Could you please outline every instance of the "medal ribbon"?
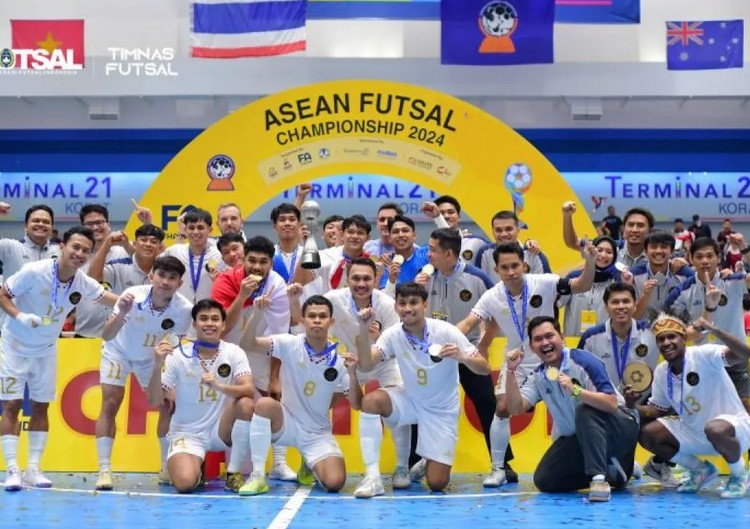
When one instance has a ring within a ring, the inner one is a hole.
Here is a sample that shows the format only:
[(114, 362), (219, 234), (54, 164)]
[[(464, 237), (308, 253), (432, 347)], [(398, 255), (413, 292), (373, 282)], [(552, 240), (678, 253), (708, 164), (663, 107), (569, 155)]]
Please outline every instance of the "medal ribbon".
[[(506, 288), (506, 295), (507, 301), (514, 325), (520, 338), (522, 348), (525, 341), (525, 328), (519, 321), (513, 298), (509, 291)], [(521, 321), (525, 324), (527, 315), (528, 287), (526, 281), (524, 281), (522, 293), (522, 308)]]
[(336, 351), (338, 344), (329, 341), (324, 349), (320, 353), (316, 352), (305, 338), (303, 342), (304, 346), (311, 361), (314, 361), (315, 357), (325, 357), (324, 361), (328, 367), (334, 366), (338, 358)]
[(618, 347), (617, 337), (613, 328), (611, 331), (611, 337), (614, 359), (619, 381), (622, 381), (625, 367), (628, 359), (631, 338), (631, 334), (629, 331), (622, 348)]
[[(59, 273), (59, 264), (56, 260), (53, 263), (53, 289), (52, 294), (53, 314), (58, 307), (57, 301), (58, 297), (57, 295), (60, 284)], [(73, 282), (75, 275), (68, 282), (63, 295), (67, 296), (72, 287)]]
[(197, 290), (200, 280), (203, 269), (204, 260), (206, 255), (206, 249), (201, 254), (198, 262), (197, 271), (194, 263), (194, 257), (192, 253), (188, 248), (189, 258), (189, 263), (191, 280), (194, 296), (197, 296)]
[[(685, 375), (685, 359), (683, 356), (682, 363), (682, 369), (680, 377), (681, 385), (679, 408), (679, 415), (682, 416), (683, 412), (683, 402)], [(668, 367), (667, 372), (667, 382), (668, 396), (671, 404), (673, 402), (673, 377), (670, 369)]]

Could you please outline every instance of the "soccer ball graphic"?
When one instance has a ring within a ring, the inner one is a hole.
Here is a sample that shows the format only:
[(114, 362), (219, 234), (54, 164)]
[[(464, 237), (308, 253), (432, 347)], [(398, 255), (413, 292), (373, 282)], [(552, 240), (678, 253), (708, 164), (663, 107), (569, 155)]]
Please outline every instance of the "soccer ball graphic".
[(518, 16), (514, 7), (509, 3), (505, 1), (492, 1), (485, 5), (480, 12), (481, 23), (483, 31), (488, 37), (503, 37), (511, 34), (517, 25), (518, 21)]
[(526, 164), (518, 163), (510, 166), (506, 172), (505, 183), (506, 188), (512, 193), (523, 193), (528, 190), (532, 182), (532, 175), (530, 170)]
[(235, 169), (234, 162), (227, 155), (217, 155), (210, 160), (207, 168), (209, 176), (216, 179), (228, 179), (233, 176)]

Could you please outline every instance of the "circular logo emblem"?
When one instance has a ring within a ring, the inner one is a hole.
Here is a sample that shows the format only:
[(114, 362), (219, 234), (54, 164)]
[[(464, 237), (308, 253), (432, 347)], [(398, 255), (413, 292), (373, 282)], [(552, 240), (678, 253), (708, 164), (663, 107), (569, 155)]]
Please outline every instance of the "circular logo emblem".
[(464, 302), (467, 302), (472, 299), (472, 294), (469, 290), (465, 289), (464, 289), (460, 291), (459, 296), (460, 300)]
[(719, 299), (718, 305), (724, 307), (722, 306), (726, 306), (728, 302), (728, 299), (726, 295), (725, 294), (721, 294), (720, 301)]
[(161, 328), (164, 330), (168, 330), (173, 328), (175, 324), (175, 322), (171, 319), (167, 318), (161, 322)]
[(338, 374), (338, 370), (332, 367), (328, 367), (324, 372), (324, 378), (329, 382), (333, 381), (337, 378)]
[(644, 344), (639, 344), (635, 349), (636, 355), (640, 357), (644, 357), (647, 356), (648, 352), (648, 346)]
[(542, 305), (543, 299), (540, 295), (533, 295), (530, 299), (529, 303), (531, 307), (535, 308), (539, 308)]
[(512, 33), (515, 29), (518, 23), (518, 15), (514, 7), (509, 3), (505, 1), (492, 1), (485, 5), (480, 12), (481, 31), (487, 36), (492, 37), (503, 37)]
[(231, 158), (226, 155), (220, 154), (212, 157), (209, 161), (206, 168), (208, 176), (211, 180), (207, 189), (209, 191), (230, 191), (234, 189), (231, 179), (235, 172), (235, 164)]
[(319, 151), (319, 158), (322, 159), (327, 159), (330, 155), (330, 150), (327, 148), (321, 148)]
[(692, 386), (696, 386), (699, 382), (700, 378), (698, 374), (699, 373), (691, 372), (687, 374), (686, 379), (687, 383)]
[(8, 69), (14, 67), (15, 63), (15, 56), (14, 51), (8, 48), (4, 48), (0, 50), (0, 68), (4, 68)]
[(462, 258), (466, 261), (470, 261), (473, 259), (474, 255), (472, 250), (468, 249), (462, 252)]
[(223, 363), (217, 368), (217, 373), (219, 376), (224, 378), (228, 377), (231, 373), (231, 368), (229, 364)]
[(74, 291), (76, 292), (71, 293), (69, 297), (69, 301), (74, 305), (76, 305), (80, 302), (81, 298), (82, 297), (80, 292)]

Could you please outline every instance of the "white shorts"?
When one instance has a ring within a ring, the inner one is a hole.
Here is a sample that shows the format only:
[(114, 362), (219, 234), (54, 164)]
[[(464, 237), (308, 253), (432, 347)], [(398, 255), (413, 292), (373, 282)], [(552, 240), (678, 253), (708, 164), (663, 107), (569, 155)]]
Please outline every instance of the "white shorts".
[(23, 400), (25, 386), (28, 385), (30, 400), (41, 403), (48, 403), (55, 400), (57, 364), (57, 355), (38, 357), (25, 357), (12, 353), (0, 352), (0, 400)]
[[(530, 377), (537, 366), (527, 365), (520, 365), (515, 372), (515, 378), (519, 388), (524, 384), (526, 380)], [(506, 379), (507, 381), (506, 370), (507, 364), (503, 361), (495, 387), (495, 395), (504, 395), (506, 392)]]
[(318, 462), (329, 457), (338, 457), (343, 458), (343, 454), (335, 438), (332, 433), (313, 432), (306, 429), (282, 406), (283, 418), (281, 429), (272, 435), (272, 441), (274, 445), (295, 447), (304, 458), (311, 469)]
[(415, 402), (406, 392), (405, 387), (391, 387), (382, 389), (390, 396), (393, 411), (389, 417), (383, 417), (384, 424), (391, 429), (404, 425), (419, 424), (419, 433), (416, 451), (420, 456), (449, 466), (453, 465), (457, 440), (457, 433), (459, 412), (452, 413), (425, 409)]
[(102, 352), (100, 364), (100, 383), (124, 387), (131, 372), (133, 373), (141, 386), (145, 390), (148, 386), (149, 381), (153, 371), (154, 361), (153, 356), (151, 359), (139, 361), (133, 361), (123, 354), (110, 348), (105, 346), (102, 347)]
[(179, 432), (168, 432), (167, 439), (169, 443), (168, 455), (168, 459), (176, 454), (185, 453), (193, 455), (203, 460), (207, 451), (224, 451), (230, 449), (219, 436), (219, 420), (211, 429), (199, 434)]
[(357, 377), (362, 385), (372, 380), (377, 380), (382, 388), (386, 387), (403, 385), (403, 381), (398, 367), (398, 363), (393, 358), (384, 362), (378, 362), (371, 371), (366, 372), (357, 370)]
[[(678, 441), (680, 445), (679, 452), (694, 455), (716, 455), (717, 452), (706, 436), (704, 432), (697, 432), (693, 429), (687, 426), (677, 417), (662, 417), (657, 420), (665, 426), (669, 431)], [(750, 419), (747, 414), (741, 415), (736, 415), (722, 414), (712, 420), (723, 420), (728, 422), (734, 426), (737, 438), (740, 445), (740, 453), (746, 453), (750, 447)]]

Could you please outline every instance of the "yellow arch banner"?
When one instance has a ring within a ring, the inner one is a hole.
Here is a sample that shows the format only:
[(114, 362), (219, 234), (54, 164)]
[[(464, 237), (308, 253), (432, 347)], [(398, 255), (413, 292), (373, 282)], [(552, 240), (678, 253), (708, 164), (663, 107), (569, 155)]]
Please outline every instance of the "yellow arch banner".
[[(536, 239), (547, 252), (554, 270), (568, 269), (581, 259), (575, 252), (553, 250), (560, 247), (560, 206), (564, 200), (579, 200), (552, 164), (525, 139), (491, 115), (455, 97), (416, 86), (385, 81), (347, 80), (304, 86), (269, 96), (241, 108), (205, 130), (170, 162), (141, 199), (141, 204), (152, 209), (157, 224), (173, 232), (178, 213), (190, 204), (214, 212), (220, 203), (235, 202), (247, 214), (294, 185), (333, 175), (366, 173), (387, 175), (407, 180), (442, 194), (452, 194), (460, 200), (463, 210), (489, 234), (491, 216), (501, 209), (515, 209), (528, 228), (528, 237)], [(579, 233), (594, 233), (587, 214), (576, 215)], [(126, 229), (132, 234), (139, 221), (132, 216)]]

